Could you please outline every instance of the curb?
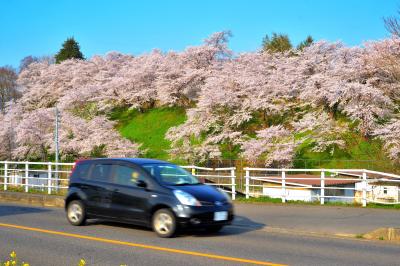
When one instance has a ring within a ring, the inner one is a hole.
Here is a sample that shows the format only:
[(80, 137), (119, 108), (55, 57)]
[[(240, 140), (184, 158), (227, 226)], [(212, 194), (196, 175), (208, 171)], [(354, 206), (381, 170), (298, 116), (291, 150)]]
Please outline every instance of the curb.
[(400, 242), (400, 228), (379, 228), (362, 236), (365, 238), (368, 239), (380, 240), (393, 241)]
[[(342, 239), (364, 241), (379, 241), (385, 243), (396, 244), (400, 244), (400, 228), (380, 228), (368, 233), (363, 234), (337, 233), (322, 232), (308, 231), (292, 229), (276, 227), (265, 226), (257, 230), (270, 233), (295, 235), (304, 236), (314, 237), (329, 238)], [(232, 224), (231, 226), (244, 228), (249, 226), (238, 224)]]
[(9, 192), (1, 191), (0, 194), (0, 201), (2, 202), (19, 203), (32, 205), (46, 207), (58, 207), (63, 208), (64, 206), (64, 197), (60, 196), (52, 195), (38, 194), (18, 192)]

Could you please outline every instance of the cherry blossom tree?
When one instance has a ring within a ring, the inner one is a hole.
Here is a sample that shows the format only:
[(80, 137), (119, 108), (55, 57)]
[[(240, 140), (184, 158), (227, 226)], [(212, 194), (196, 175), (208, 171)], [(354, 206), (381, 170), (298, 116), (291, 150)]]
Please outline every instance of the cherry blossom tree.
[[(366, 65), (365, 54), (369, 49), (360, 47), (348, 48), (339, 43), (318, 42), (295, 54), (247, 53), (215, 63), (203, 87), (196, 106), (188, 111), (188, 119), (185, 124), (171, 129), (167, 134), (174, 147), (181, 147), (173, 151), (178, 152), (182, 150), (189, 151), (194, 142), (189, 140), (201, 137), (202, 142), (214, 154), (215, 148), (226, 141), (241, 145), (244, 157), (248, 158), (254, 152), (246, 152), (252, 145), (243, 146), (243, 140), (248, 138), (247, 124), (255, 119), (262, 120), (258, 124), (259, 130), (268, 130), (275, 125), (273, 117), (280, 117), (279, 123), (298, 123), (299, 110), (307, 110), (311, 113), (305, 116), (301, 123), (315, 124), (308, 131), (309, 139), (313, 139), (314, 151), (321, 151), (335, 147), (343, 148), (344, 142), (339, 136), (348, 129), (346, 123), (336, 123), (334, 117), (341, 112), (357, 123), (361, 134), (369, 136), (382, 120), (390, 117), (394, 110), (394, 99), (384, 90), (368, 81), (374, 77), (371, 74), (366, 81)], [(258, 137), (245, 143), (262, 143), (262, 138)], [(325, 112), (312, 113), (309, 108), (316, 110), (323, 108)], [(295, 143), (289, 147), (296, 147)], [(266, 159), (266, 163), (273, 162)], [(288, 148), (286, 155), (290, 154)]]
[(47, 109), (37, 109), (35, 111), (23, 114), (21, 119), (18, 123), (15, 130), (16, 132), (16, 138), (17, 148), (13, 151), (16, 157), (23, 159), (25, 158), (30, 159), (39, 158), (42, 160), (46, 160), (48, 155), (48, 151), (51, 140), (52, 142), (53, 119), (52, 112)]
[[(101, 150), (101, 156), (120, 157), (134, 157), (140, 155), (139, 149), (140, 145), (133, 143), (126, 139), (123, 139), (114, 128), (114, 123), (110, 121), (104, 116), (97, 116), (89, 121), (75, 116), (67, 112), (63, 112), (61, 117), (60, 138), (60, 153), (64, 159), (72, 159), (83, 156), (91, 156), (94, 150)], [(2, 145), (0, 152), (0, 158), (11, 159), (7, 155), (12, 151), (12, 158), (21, 159), (36, 159), (47, 160), (49, 155), (54, 152), (54, 108), (42, 108), (30, 112), (26, 112), (19, 116), (15, 114), (9, 113), (0, 117), (0, 121), (4, 124), (0, 131), (0, 140), (4, 143), (10, 143), (12, 140), (10, 132), (12, 128), (16, 134), (14, 139), (16, 148), (11, 151), (10, 145)]]
[(0, 144), (1, 142), (0, 149), (0, 158), (10, 160), (12, 157), (12, 150), (14, 145), (14, 141), (13, 136), (14, 136), (13, 131), (13, 127), (11, 119), (10, 121), (10, 116), (4, 115), (0, 113), (0, 120), (1, 124), (0, 133)]
[[(130, 108), (141, 111), (160, 106), (181, 106), (187, 109), (187, 119), (185, 123), (170, 129), (165, 137), (171, 141), (171, 155), (191, 161), (198, 161), (221, 157), (221, 144), (241, 149), (240, 156), (251, 161), (262, 160), (266, 165), (289, 166), (301, 141), (309, 141), (315, 152), (332, 151), (336, 148), (344, 148), (343, 134), (357, 126), (355, 130), (366, 138), (381, 138), (392, 159), (395, 159), (397, 137), (384, 130), (390, 127), (395, 133), (398, 117), (400, 67), (400, 39), (396, 37), (367, 43), (358, 47), (347, 47), (338, 42), (319, 41), (300, 50), (278, 53), (251, 52), (236, 55), (228, 48), (229, 31), (214, 33), (200, 45), (189, 47), (182, 51), (164, 52), (157, 50), (135, 56), (112, 52), (102, 56), (95, 56), (87, 60), (66, 60), (57, 65), (46, 62), (32, 62), (19, 74), (18, 83), (23, 90), (22, 96), (15, 104), (15, 112), (6, 111), (0, 118), (0, 139), (14, 144), (15, 148), (1, 148), (0, 155), (4, 157), (11, 152), (15, 156), (41, 157), (53, 151), (52, 130), (54, 119), (51, 111), (56, 105), (64, 116), (60, 135), (63, 157), (87, 155), (96, 150), (108, 156), (131, 156), (139, 154), (139, 146), (119, 136), (114, 124), (106, 117), (116, 107)], [(10, 142), (10, 129), (15, 130), (15, 140)], [(295, 141), (300, 133), (303, 137), (300, 141)], [(13, 128), (9, 126), (11, 120), (14, 124)]]
[(333, 152), (335, 148), (345, 148), (345, 141), (343, 140), (343, 136), (348, 130), (348, 126), (345, 122), (341, 122), (337, 121), (331, 117), (324, 111), (318, 112), (309, 112), (304, 115), (300, 120), (293, 123), (293, 129), (296, 134), (300, 134), (305, 136), (301, 140), (302, 142), (306, 141), (313, 146), (312, 151), (317, 152), (321, 152), (330, 149), (331, 152)]
[[(140, 145), (133, 143), (128, 140), (121, 137), (118, 132), (114, 129), (115, 125), (104, 116), (98, 116), (88, 121), (84, 119), (76, 117), (66, 112), (61, 118), (62, 120), (60, 134), (60, 147), (62, 156), (66, 157), (70, 157), (74, 155), (85, 156), (90, 156), (95, 149), (101, 148), (101, 156), (114, 157), (136, 157), (140, 155), (139, 149)], [(54, 142), (52, 142), (50, 146), (50, 151), (55, 151)]]
[(393, 161), (399, 164), (400, 160), (400, 125), (400, 120), (398, 119), (393, 119), (387, 124), (385, 124), (375, 129), (374, 134), (376, 136), (383, 141), (384, 145), (384, 149), (385, 149), (389, 158)]
[(278, 167), (287, 167), (291, 166), (295, 153), (296, 143), (290, 131), (281, 126), (273, 126), (271, 127), (257, 131), (257, 136), (256, 137), (243, 142), (242, 146), (243, 152), (243, 156), (249, 160), (254, 163), (258, 160), (264, 160), (264, 164), (267, 166)]

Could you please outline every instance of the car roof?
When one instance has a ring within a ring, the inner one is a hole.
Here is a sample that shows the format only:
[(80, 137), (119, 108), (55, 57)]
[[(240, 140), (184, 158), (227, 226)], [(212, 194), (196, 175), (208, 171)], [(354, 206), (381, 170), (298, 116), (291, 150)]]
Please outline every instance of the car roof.
[(85, 161), (108, 161), (122, 161), (134, 163), (138, 165), (151, 164), (171, 164), (168, 162), (154, 159), (140, 158), (100, 158), (98, 159), (92, 159), (82, 160)]

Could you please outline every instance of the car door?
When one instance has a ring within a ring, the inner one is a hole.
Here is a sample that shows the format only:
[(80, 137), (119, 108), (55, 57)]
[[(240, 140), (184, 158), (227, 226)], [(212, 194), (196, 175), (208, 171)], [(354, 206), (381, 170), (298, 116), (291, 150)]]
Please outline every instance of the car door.
[(86, 211), (90, 214), (96, 213), (96, 205), (97, 200), (95, 199), (99, 197), (97, 192), (96, 185), (90, 178), (90, 172), (93, 165), (89, 162), (83, 162), (78, 165), (74, 171), (71, 177), (69, 187), (76, 187), (78, 190), (83, 192), (83, 199), (86, 207)]
[(87, 196), (87, 201), (88, 213), (97, 216), (106, 218), (110, 217), (110, 211), (112, 200), (112, 192), (113, 194), (111, 183), (112, 179), (111, 175), (112, 173), (112, 164), (105, 162), (96, 162), (92, 165), (89, 177), (85, 182), (81, 184), (82, 189)]
[(113, 183), (112, 210), (113, 215), (124, 220), (137, 222), (141, 223), (146, 221), (146, 213), (149, 208), (149, 202), (150, 193), (148, 189), (143, 187), (138, 187), (138, 181), (140, 180), (148, 183), (148, 179), (145, 172), (140, 168), (128, 163), (119, 163), (114, 165), (113, 170)]

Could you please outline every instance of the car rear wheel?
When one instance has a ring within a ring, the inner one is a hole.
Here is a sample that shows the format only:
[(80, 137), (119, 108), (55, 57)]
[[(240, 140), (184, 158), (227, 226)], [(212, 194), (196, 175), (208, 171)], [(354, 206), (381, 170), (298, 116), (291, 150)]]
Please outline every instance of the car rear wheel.
[(67, 207), (67, 218), (68, 220), (72, 225), (79, 226), (84, 224), (86, 220), (86, 213), (85, 208), (82, 202), (78, 200), (74, 200), (69, 203)]
[(166, 238), (173, 237), (176, 232), (176, 227), (177, 229), (175, 215), (168, 209), (160, 209), (154, 213), (152, 220), (152, 226), (153, 230), (159, 237)]

